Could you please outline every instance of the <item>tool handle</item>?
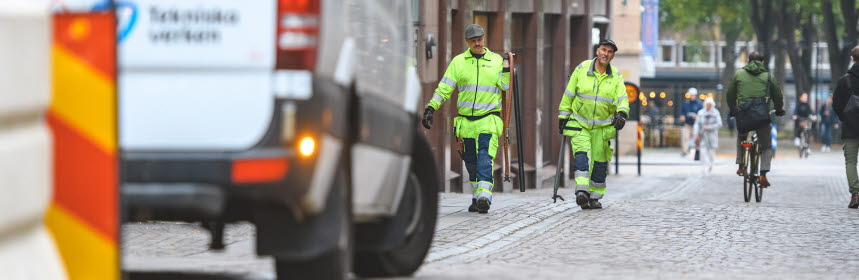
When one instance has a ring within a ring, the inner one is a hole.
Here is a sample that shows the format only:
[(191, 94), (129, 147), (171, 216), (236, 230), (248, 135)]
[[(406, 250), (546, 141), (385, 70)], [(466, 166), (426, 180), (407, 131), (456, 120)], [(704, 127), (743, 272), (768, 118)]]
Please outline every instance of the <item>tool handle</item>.
[(510, 168), (509, 146), (510, 142), (509, 137), (509, 129), (512, 101), (513, 101), (511, 96), (513, 83), (514, 59), (514, 54), (511, 52), (506, 52), (509, 61), (510, 77), (508, 88), (502, 96), (502, 119), (504, 128), (505, 138), (503, 145), (504, 161), (503, 159), (504, 181), (510, 182)]

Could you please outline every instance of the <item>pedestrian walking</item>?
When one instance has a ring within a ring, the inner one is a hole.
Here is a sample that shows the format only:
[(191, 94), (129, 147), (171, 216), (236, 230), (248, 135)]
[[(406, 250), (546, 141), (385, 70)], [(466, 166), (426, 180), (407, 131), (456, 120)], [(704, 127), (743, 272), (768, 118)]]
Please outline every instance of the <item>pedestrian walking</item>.
[(831, 148), (833, 134), (833, 130), (839, 128), (839, 121), (837, 116), (834, 110), (832, 105), (833, 101), (832, 96), (829, 96), (821, 107), (818, 111), (820, 116), (819, 118), (821, 121), (820, 127), (821, 129), (821, 139), (823, 143), (821, 148), (821, 152), (829, 152)]
[(454, 89), (458, 90), (457, 106), (458, 116), (454, 118), (454, 132), (461, 146), (459, 152), (466, 166), (473, 193), (472, 202), (468, 209), (469, 212), (488, 213), (492, 200), (494, 160), (499, 146), (498, 139), (503, 132), (503, 122), (500, 116), (502, 91), (508, 90), (510, 73), (508, 60), (486, 48), (484, 41), (484, 30), (480, 25), (472, 24), (465, 29), (465, 41), (469, 49), (453, 58), (443, 76), (425, 110), (422, 123), (425, 128), (430, 129), (433, 121), (433, 113), (449, 98)]
[(689, 152), (689, 150), (692, 145), (692, 135), (694, 134), (693, 127), (697, 118), (697, 112), (702, 109), (702, 103), (697, 99), (698, 92), (696, 88), (693, 87), (688, 89), (689, 99), (684, 102), (682, 106), (682, 113), (679, 119), (683, 125), (681, 135), (681, 156), (686, 156)]
[(832, 103), (836, 113), (842, 124), (842, 139), (844, 144), (843, 148), (848, 186), (851, 194), (851, 200), (848, 206), (850, 208), (859, 208), (859, 175), (857, 175), (857, 153), (859, 153), (859, 108), (857, 108), (859, 101), (859, 67), (859, 45), (851, 50), (851, 57), (853, 65), (844, 76), (839, 79), (836, 86)]
[(696, 121), (693, 127), (695, 143), (700, 150), (702, 166), (702, 173), (711, 173), (715, 162), (715, 156), (718, 145), (718, 131), (722, 126), (722, 122), (720, 112), (715, 107), (715, 103), (713, 99), (709, 97), (704, 102), (704, 108), (698, 111)]
[(583, 209), (598, 209), (603, 207), (599, 201), (605, 195), (608, 167), (613, 151), (609, 144), (609, 140), (615, 138), (617, 131), (623, 128), (629, 112), (629, 104), (621, 72), (610, 63), (618, 49), (616, 44), (610, 40), (602, 40), (598, 44), (594, 59), (581, 62), (573, 71), (559, 106), (559, 130), (564, 135), (569, 136), (573, 152), (576, 202)]
[[(755, 51), (749, 54), (749, 63), (735, 73), (728, 87), (726, 94), (730, 116), (736, 117), (738, 133), (737, 142), (737, 153), (736, 162), (739, 166), (737, 175), (743, 175), (742, 157), (743, 153), (741, 142), (747, 139), (749, 131), (755, 131), (762, 151), (761, 158), (761, 173), (759, 180), (761, 186), (766, 187), (771, 186), (766, 176), (771, 169), (771, 161), (773, 156), (772, 141), (772, 124), (777, 116), (783, 116), (785, 112), (782, 92), (778, 84), (774, 83), (770, 74), (766, 70), (763, 55)], [(749, 118), (754, 111), (765, 110), (764, 114), (769, 116), (763, 120), (753, 120)], [(744, 127), (748, 123), (754, 123), (753, 127)], [(775, 116), (768, 114), (771, 110), (775, 110)], [(740, 111), (739, 107), (745, 109)]]

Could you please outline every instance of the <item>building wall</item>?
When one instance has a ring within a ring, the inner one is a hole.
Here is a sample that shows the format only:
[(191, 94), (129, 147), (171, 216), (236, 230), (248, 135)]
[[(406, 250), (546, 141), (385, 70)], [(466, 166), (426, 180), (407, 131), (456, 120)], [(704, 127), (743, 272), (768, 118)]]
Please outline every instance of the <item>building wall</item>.
[[(618, 68), (626, 81), (641, 85), (640, 81), (641, 55), (642, 51), (641, 46), (641, 0), (614, 0), (612, 4), (611, 26), (609, 36), (620, 47), (611, 64)], [(638, 122), (631, 122), (627, 124), (631, 129), (624, 129), (619, 132), (619, 152), (622, 154), (635, 154), (635, 145), (637, 137), (635, 127)]]

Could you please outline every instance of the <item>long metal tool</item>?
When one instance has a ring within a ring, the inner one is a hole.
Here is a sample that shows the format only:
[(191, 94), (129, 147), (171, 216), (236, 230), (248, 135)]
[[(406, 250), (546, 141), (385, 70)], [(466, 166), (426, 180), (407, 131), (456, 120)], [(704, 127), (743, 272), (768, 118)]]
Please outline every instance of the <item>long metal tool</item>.
[(563, 165), (564, 161), (566, 144), (569, 139), (569, 136), (564, 135), (561, 142), (559, 154), (558, 158), (559, 158), (557, 166), (556, 173), (553, 186), (554, 190), (552, 198), (555, 204), (559, 197), (562, 201), (565, 201), (563, 197), (557, 194), (558, 189), (563, 181), (561, 180), (562, 175)]
[[(510, 142), (509, 133), (510, 112), (512, 103), (512, 91), (508, 88), (502, 96), (502, 110), (501, 115), (504, 127), (503, 130), (504, 135), (503, 146), (503, 153), (504, 157), (503, 162), (504, 181), (510, 182), (510, 170), (509, 147)], [(511, 74), (508, 85), (511, 89), (514, 85), (514, 70), (513, 66), (514, 60), (514, 54), (511, 52), (507, 52), (506, 55), (509, 61), (509, 66)]]
[[(521, 102), (518, 78), (518, 72), (512, 72), (511, 77), (516, 82), (512, 85), (513, 89), (514, 108), (516, 127), (517, 148), (518, 172), (517, 176), (518, 178), (520, 192), (525, 192), (525, 171), (523, 147), (524, 146), (522, 129), (521, 106)], [(512, 64), (511, 65), (511, 71), (513, 71)]]

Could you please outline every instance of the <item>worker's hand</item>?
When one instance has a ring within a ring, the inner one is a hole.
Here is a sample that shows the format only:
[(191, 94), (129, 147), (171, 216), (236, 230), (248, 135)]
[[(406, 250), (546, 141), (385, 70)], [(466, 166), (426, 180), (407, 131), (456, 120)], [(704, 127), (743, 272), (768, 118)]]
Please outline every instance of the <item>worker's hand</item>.
[(732, 108), (729, 112), (728, 116), (731, 117), (735, 117), (737, 112), (737, 110), (735, 107), (733, 110)]
[[(787, 113), (783, 110), (776, 110), (775, 114), (777, 115), (775, 116), (783, 116)], [(796, 119), (796, 116), (794, 116), (794, 119)]]
[[(510, 58), (508, 54), (508, 53), (504, 52), (506, 53), (502, 54), (503, 62), (503, 67), (505, 68), (509, 68), (510, 66)], [(513, 54), (513, 58), (515, 59), (515, 54)]]
[(432, 124), (433, 118), (433, 113), (436, 110), (429, 106), (425, 109), (422, 121), (423, 126), (427, 129), (430, 129)]
[(626, 113), (622, 112), (618, 112), (614, 115), (612, 123), (614, 127), (618, 130), (621, 130), (625, 125), (626, 120), (627, 116)]
[(566, 124), (568, 120), (569, 119), (559, 119), (559, 123), (558, 126), (559, 130), (559, 134), (563, 135)]
[(839, 127), (839, 124), (837, 123), (836, 123), (832, 126), (836, 129), (840, 128)]

